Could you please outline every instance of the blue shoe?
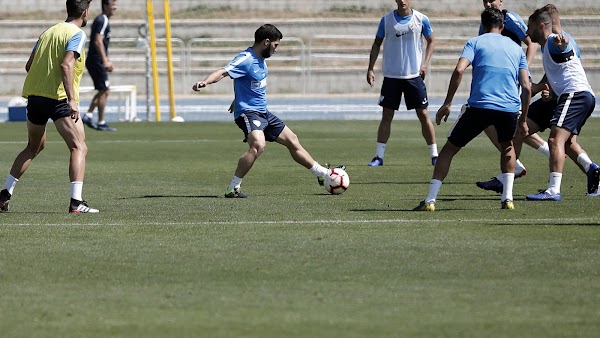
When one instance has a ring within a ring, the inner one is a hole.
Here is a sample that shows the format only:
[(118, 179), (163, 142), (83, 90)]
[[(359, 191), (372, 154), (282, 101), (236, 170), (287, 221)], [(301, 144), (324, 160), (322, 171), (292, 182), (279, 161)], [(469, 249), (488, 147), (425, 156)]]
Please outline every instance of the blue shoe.
[(525, 195), (527, 200), (542, 201), (561, 201), (561, 195), (560, 193), (556, 194), (551, 194), (546, 190), (541, 190), (536, 194)]
[(92, 118), (89, 117), (85, 114), (84, 114), (81, 119), (82, 119), (82, 122), (87, 126), (93, 129), (97, 129), (97, 126), (93, 123)]
[(98, 124), (96, 129), (100, 131), (115, 131), (118, 129), (109, 126), (109, 125), (105, 123), (103, 124)]
[(431, 162), (433, 166), (435, 166), (437, 162), (438, 158), (438, 156), (435, 156), (431, 158)]
[(592, 163), (587, 173), (587, 193), (590, 194), (594, 193), (598, 189), (600, 177), (600, 166), (594, 163)]
[(494, 192), (498, 193), (502, 193), (503, 191), (503, 184), (495, 177), (488, 181), (476, 182), (476, 185), (480, 188), (484, 190), (494, 191)]
[(377, 156), (372, 159), (372, 160), (368, 165), (368, 166), (375, 167), (379, 166), (383, 166), (383, 159)]

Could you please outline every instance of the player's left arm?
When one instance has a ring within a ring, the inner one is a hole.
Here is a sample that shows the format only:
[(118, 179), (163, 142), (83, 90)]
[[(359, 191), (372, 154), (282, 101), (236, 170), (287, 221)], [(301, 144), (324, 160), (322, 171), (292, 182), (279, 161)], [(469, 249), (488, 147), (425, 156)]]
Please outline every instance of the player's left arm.
[(564, 34), (557, 34), (552, 38), (551, 42), (563, 52), (567, 51), (567, 47), (569, 47), (569, 41), (570, 43), (568, 36)]
[(519, 71), (519, 81), (521, 88), (521, 115), (519, 119), (519, 129), (523, 137), (527, 137), (529, 132), (527, 122), (528, 109), (530, 104), (532, 91), (531, 90), (531, 85), (529, 77), (529, 72), (527, 68), (520, 68)]
[(420, 76), (424, 79), (427, 73), (428, 67), (430, 63), (432, 56), (435, 44), (435, 40), (432, 28), (431, 27), (429, 19), (426, 16), (423, 21), (423, 35), (427, 43), (424, 59), (421, 66), (420, 72)]
[(74, 68), (75, 62), (78, 56), (74, 51), (70, 50), (66, 52), (66, 53), (61, 63), (60, 67), (62, 75), (62, 80), (65, 91), (67, 96), (67, 100), (70, 110), (71, 114), (71, 118), (76, 120), (76, 123), (79, 119), (79, 112), (78, 103), (75, 99), (74, 82)]

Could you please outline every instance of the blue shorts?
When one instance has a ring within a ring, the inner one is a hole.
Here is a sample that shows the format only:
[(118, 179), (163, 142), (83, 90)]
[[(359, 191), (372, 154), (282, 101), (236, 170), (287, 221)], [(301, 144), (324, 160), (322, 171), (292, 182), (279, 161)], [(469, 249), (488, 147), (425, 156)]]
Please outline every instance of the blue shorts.
[(93, 81), (95, 90), (99, 90), (104, 91), (109, 89), (109, 85), (108, 74), (105, 69), (102, 63), (97, 62), (91, 59), (87, 59), (86, 67)]
[(534, 102), (530, 104), (528, 112), (527, 118), (536, 123), (540, 127), (539, 131), (543, 132), (546, 129), (550, 128), (550, 122), (553, 116), (558, 103), (557, 100), (544, 101), (541, 99), (539, 99)]
[(451, 129), (447, 140), (458, 147), (462, 148), (477, 136), (489, 126), (494, 126), (498, 135), (498, 142), (501, 143), (511, 141), (514, 137), (516, 132), (518, 119), (520, 115), (519, 111), (514, 113), (488, 109), (469, 107), (462, 113)]
[(427, 93), (425, 83), (421, 77), (418, 77), (410, 79), (404, 79), (388, 78), (384, 78), (379, 101), (379, 105), (385, 108), (396, 110), (398, 110), (403, 93), (407, 110), (428, 108), (428, 104)]
[(247, 137), (250, 132), (257, 130), (263, 131), (266, 141), (271, 142), (275, 141), (286, 126), (284, 122), (275, 115), (268, 111), (265, 113), (250, 111), (242, 113), (239, 117), (235, 119), (235, 122), (240, 129), (244, 132), (244, 138), (243, 142), (247, 142)]
[(27, 117), (30, 122), (36, 125), (46, 125), (49, 118), (55, 121), (61, 118), (72, 116), (67, 100), (59, 100), (38, 96), (29, 96), (27, 106)]
[(580, 134), (581, 129), (595, 108), (595, 97), (589, 91), (582, 91), (584, 92), (569, 93), (561, 95), (558, 100), (558, 104), (554, 112), (554, 114), (550, 122), (550, 125), (565, 129), (576, 135)]

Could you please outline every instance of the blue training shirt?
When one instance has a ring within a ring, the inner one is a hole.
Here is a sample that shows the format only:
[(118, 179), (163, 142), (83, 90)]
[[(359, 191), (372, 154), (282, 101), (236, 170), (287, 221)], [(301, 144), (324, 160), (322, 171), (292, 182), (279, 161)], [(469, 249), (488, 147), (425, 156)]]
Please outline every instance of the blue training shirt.
[[(430, 22), (427, 16), (423, 16), (422, 29), (422, 35), (427, 38), (433, 33)], [(394, 16), (396, 20), (399, 24), (404, 25), (408, 23), (411, 19), (413, 15), (412, 13), (408, 16), (400, 16), (397, 11), (394, 11)], [(376, 35), (376, 37), (380, 39), (384, 39), (385, 35), (385, 15), (380, 21)]]
[[(521, 45), (521, 42), (526, 39), (527, 33), (527, 26), (522, 19), (518, 14), (507, 10), (503, 10), (502, 12), (504, 16), (504, 28), (501, 34), (510, 38), (519, 45)], [(480, 23), (479, 35), (483, 35), (483, 28)]]
[(519, 91), (519, 69), (528, 70), (526, 58), (522, 48), (514, 43), (511, 39), (496, 33), (487, 33), (468, 40), (460, 57), (471, 61), (473, 71), (470, 96), (467, 103), (472, 107), (517, 113), (521, 107)]
[(251, 47), (237, 55), (229, 64), (224, 67), (228, 74), (234, 81), (234, 91), (235, 95), (234, 104), (234, 118), (238, 118), (243, 112), (252, 111), (266, 113), (267, 109), (267, 102), (266, 93), (268, 69), (265, 60), (257, 57)]

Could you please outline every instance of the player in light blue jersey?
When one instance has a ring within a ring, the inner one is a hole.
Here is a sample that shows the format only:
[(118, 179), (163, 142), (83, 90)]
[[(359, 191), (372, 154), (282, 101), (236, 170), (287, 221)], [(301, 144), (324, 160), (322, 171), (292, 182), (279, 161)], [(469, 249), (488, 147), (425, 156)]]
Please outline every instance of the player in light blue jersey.
[[(526, 33), (527, 27), (522, 18), (517, 13), (504, 9), (504, 0), (483, 0), (483, 4), (484, 8), (494, 8), (502, 11), (504, 18), (504, 27), (501, 34), (508, 37), (519, 46), (526, 45), (526, 57), (529, 68), (532, 64), (536, 53), (538, 49), (537, 44), (533, 43)], [(548, 144), (537, 134), (530, 134), (523, 142), (537, 150), (541, 153), (548, 157), (549, 155)], [(494, 128), (488, 128), (484, 131), (490, 140), (499, 151), (500, 147), (497, 141), (497, 137)], [(526, 169), (519, 159), (517, 159), (515, 170), (515, 177), (518, 178), (526, 175)], [(481, 24), (479, 30), (479, 36), (483, 33)], [(477, 182), (478, 185), (486, 182)]]
[[(464, 72), (469, 65), (473, 66), (471, 89), (468, 105), (451, 129), (447, 142), (442, 149), (434, 169), (428, 196), (413, 210), (418, 211), (434, 211), (437, 197), (443, 181), (448, 173), (452, 159), (462, 148), (489, 126), (495, 126), (501, 148), (500, 161), (504, 188), (501, 200), (501, 209), (514, 209), (512, 190), (516, 157), (512, 141), (519, 125), (520, 132), (527, 135), (527, 126), (526, 121), (531, 93), (528, 68), (523, 50), (508, 38), (500, 34), (503, 26), (503, 13), (495, 8), (488, 8), (480, 15), (485, 33), (478, 37), (470, 39), (466, 44), (452, 76), (445, 101), (438, 111), (436, 117), (436, 123), (440, 124), (442, 119), (446, 121), (450, 113), (453, 98), (460, 84)], [(519, 84), (522, 88), (519, 96)], [(518, 114), (520, 108), (523, 114)]]
[(244, 141), (248, 143), (249, 149), (240, 157), (235, 173), (225, 194), (226, 198), (245, 198), (248, 196), (242, 192), (240, 188), (242, 180), (252, 167), (257, 158), (262, 154), (267, 142), (277, 142), (287, 147), (293, 159), (311, 171), (317, 178), (318, 182), (322, 185), (324, 176), (328, 173), (329, 169), (316, 162), (300, 143), (297, 136), (276, 116), (268, 111), (266, 94), (268, 70), (266, 60), (274, 54), (284, 35), (273, 25), (265, 24), (257, 29), (254, 36), (254, 45), (239, 54), (226, 66), (213, 72), (203, 80), (196, 82), (193, 86), (193, 90), (197, 91), (228, 76), (234, 80), (234, 89), (235, 97), (232, 108), (234, 115), (235, 122), (243, 132), (245, 137)]
[[(382, 44), (384, 44), (382, 70), (384, 79), (378, 104), (383, 108), (382, 116), (378, 130), (375, 156), (368, 166), (379, 166), (383, 165), (386, 146), (390, 136), (392, 123), (395, 112), (399, 107), (401, 99), (403, 94), (407, 110), (415, 110), (421, 124), (422, 134), (429, 148), (432, 165), (437, 160), (438, 154), (434, 128), (428, 113), (428, 101), (426, 88), (424, 80), (434, 47), (434, 38), (430, 23), (429, 18), (420, 12), (411, 9), (412, 0), (396, 0), (399, 9), (388, 13), (381, 19), (377, 33), (371, 49), (367, 78), (369, 85), (373, 86), (375, 81), (374, 67), (377, 60)], [(422, 50), (423, 36), (427, 43), (424, 57)]]
[(543, 9), (538, 9), (530, 17), (528, 23), (528, 34), (533, 41), (542, 45), (543, 53), (542, 59), (547, 80), (552, 90), (558, 97), (558, 104), (550, 121), (551, 130), (548, 142), (550, 146), (550, 159), (549, 163), (550, 171), (548, 188), (537, 193), (525, 196), (529, 200), (560, 201), (562, 197), (560, 191), (562, 179), (562, 173), (565, 160), (565, 145), (573, 142), (574, 136), (579, 134), (583, 126), (595, 108), (595, 97), (573, 43), (567, 34), (559, 34), (553, 33), (553, 25), (551, 15)]
[[(555, 110), (558, 104), (558, 97), (550, 89), (545, 75), (539, 84), (532, 83), (532, 96), (541, 93), (541, 97), (530, 105), (527, 121), (530, 135), (538, 132), (542, 132), (550, 128), (550, 124)], [(571, 139), (569, 143), (565, 145), (565, 152), (587, 177), (587, 195), (591, 197), (600, 195), (598, 188), (600, 181), (600, 166), (592, 161), (588, 155), (578, 142), (575, 134)], [(558, 9), (553, 4), (548, 4), (540, 9), (548, 12), (552, 20), (552, 31), (557, 34), (561, 33), (567, 36), (572, 44), (578, 58), (581, 58), (580, 50), (578, 45), (571, 35), (562, 30)], [(502, 184), (499, 179), (499, 175), (488, 181), (476, 182), (477, 186), (483, 189), (501, 193), (503, 189)], [(518, 133), (513, 141), (518, 159), (519, 158), (524, 140)], [(544, 154), (549, 158), (550, 154), (547, 142), (544, 142), (546, 146), (546, 151)], [(530, 138), (528, 135), (525, 140)]]

